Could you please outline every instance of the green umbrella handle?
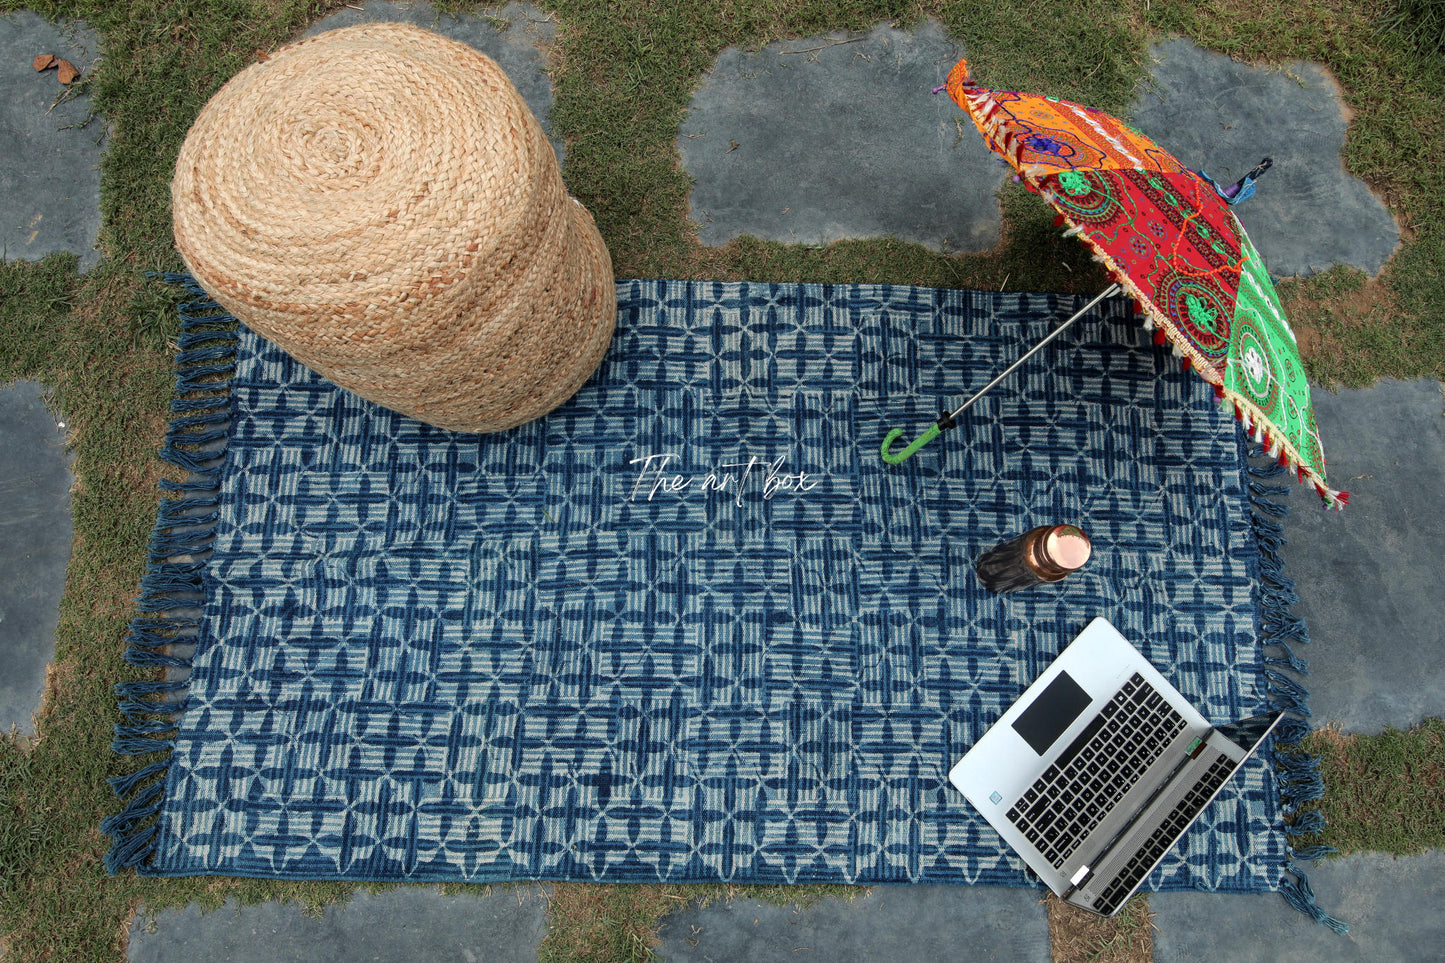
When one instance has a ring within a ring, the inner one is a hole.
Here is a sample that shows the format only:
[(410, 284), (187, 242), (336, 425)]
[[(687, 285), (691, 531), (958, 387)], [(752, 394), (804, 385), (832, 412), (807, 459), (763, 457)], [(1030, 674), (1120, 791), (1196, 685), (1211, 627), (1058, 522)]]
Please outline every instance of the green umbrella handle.
[(887, 463), (895, 465), (900, 464), (934, 439), (944, 430), (954, 427), (956, 423), (951, 414), (945, 411), (936, 423), (932, 425), (922, 434), (905, 448), (897, 452), (890, 451), (893, 444), (903, 433), (902, 429), (892, 429), (884, 439), (880, 452), (882, 459)]
[(943, 431), (955, 427), (957, 417), (1065, 331), (1083, 315), (1101, 301), (1122, 292), (1122, 285), (1116, 282), (1108, 287), (1024, 354), (956, 409), (951, 412), (944, 410), (936, 423), (917, 439), (900, 452), (895, 453), (890, 451), (892, 444), (902, 433), (902, 429), (893, 429), (886, 437), (881, 448), (881, 457), (888, 464), (897, 465), (909, 458)]

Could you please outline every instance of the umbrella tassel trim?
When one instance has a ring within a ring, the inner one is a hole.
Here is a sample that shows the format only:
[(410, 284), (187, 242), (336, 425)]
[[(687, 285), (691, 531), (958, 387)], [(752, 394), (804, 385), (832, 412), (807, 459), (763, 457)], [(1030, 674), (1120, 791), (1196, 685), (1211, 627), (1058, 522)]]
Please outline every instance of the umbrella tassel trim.
[[(1327, 509), (1341, 510), (1349, 503), (1350, 492), (1330, 488), (1324, 476), (1303, 460), (1297, 448), (1283, 435), (1278, 433), (1271, 435), (1264, 426), (1268, 423), (1264, 415), (1247, 399), (1233, 392), (1224, 392), (1225, 402), (1233, 408), (1234, 415), (1248, 435), (1265, 449), (1265, 453), (1284, 469), (1293, 471), (1300, 484), (1308, 484), (1315, 489)], [(1217, 394), (1224, 389), (1217, 387)]]

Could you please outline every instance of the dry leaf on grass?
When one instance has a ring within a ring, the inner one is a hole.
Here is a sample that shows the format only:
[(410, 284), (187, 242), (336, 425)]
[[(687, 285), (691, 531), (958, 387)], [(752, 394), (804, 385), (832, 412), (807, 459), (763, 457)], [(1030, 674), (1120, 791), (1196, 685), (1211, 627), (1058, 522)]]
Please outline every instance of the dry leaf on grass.
[(43, 71), (54, 65), (58, 59), (52, 54), (42, 54), (36, 56), (33, 61), (34, 70), (38, 72)]
[(61, 84), (68, 85), (80, 77), (80, 72), (75, 66), (65, 59), (57, 59), (58, 74), (57, 78)]

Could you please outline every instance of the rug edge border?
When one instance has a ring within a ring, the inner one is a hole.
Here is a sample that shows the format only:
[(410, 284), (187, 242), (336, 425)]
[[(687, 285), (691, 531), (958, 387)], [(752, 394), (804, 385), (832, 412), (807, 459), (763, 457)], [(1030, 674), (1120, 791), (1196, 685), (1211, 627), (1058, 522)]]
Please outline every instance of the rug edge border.
[(123, 658), (127, 663), (145, 670), (143, 676), (115, 684), (118, 708), (126, 721), (116, 725), (111, 750), (119, 756), (165, 755), (137, 770), (108, 780), (122, 808), (102, 821), (99, 829), (113, 840), (103, 862), (111, 876), (131, 867), (143, 875), (166, 875), (148, 866), (158, 847), (159, 814), (168, 781), (178, 717), (186, 710), (189, 676), (200, 620), (188, 613), (204, 605), (207, 595), (204, 554), (215, 542), (220, 480), (229, 432), (232, 381), (237, 367), (238, 322), (187, 274), (147, 274), (182, 290), (190, 299), (179, 305), (180, 330), (176, 338), (175, 388), (170, 405), (171, 418), (158, 458), (184, 473), (184, 481), (161, 479), (155, 525), (147, 549), (147, 563)]
[(1331, 846), (1295, 847), (1293, 839), (1322, 831), (1326, 820), (1316, 809), (1311, 819), (1300, 819), (1304, 804), (1322, 799), (1325, 791), (1319, 757), (1298, 747), (1312, 730), (1308, 691), (1294, 677), (1308, 674), (1308, 663), (1296, 656), (1289, 643), (1309, 644), (1310, 640), (1304, 621), (1289, 611), (1299, 599), (1293, 580), (1285, 574), (1281, 549), (1284, 543), (1283, 522), (1291, 509), (1280, 499), (1289, 496), (1291, 487), (1265, 484), (1285, 474), (1287, 467), (1271, 459), (1269, 464), (1258, 463), (1269, 456), (1262, 446), (1242, 442), (1249, 504), (1252, 509), (1249, 520), (1257, 550), (1256, 607), (1267, 697), (1271, 707), (1287, 712), (1271, 738), (1270, 752), (1279, 798), (1286, 857), (1278, 892), (1297, 910), (1338, 933), (1347, 934), (1350, 927), (1319, 907), (1306, 875), (1298, 866), (1297, 861), (1316, 861), (1338, 850)]

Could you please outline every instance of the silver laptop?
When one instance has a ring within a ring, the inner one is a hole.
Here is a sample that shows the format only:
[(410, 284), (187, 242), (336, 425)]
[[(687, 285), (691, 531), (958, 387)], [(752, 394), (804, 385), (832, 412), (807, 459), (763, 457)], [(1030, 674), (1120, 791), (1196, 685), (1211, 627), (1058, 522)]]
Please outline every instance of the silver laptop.
[(1279, 711), (1213, 727), (1106, 619), (1096, 617), (950, 771), (950, 779), (1051, 890), (1067, 902), (1103, 916), (1113, 916), (1283, 716)]

